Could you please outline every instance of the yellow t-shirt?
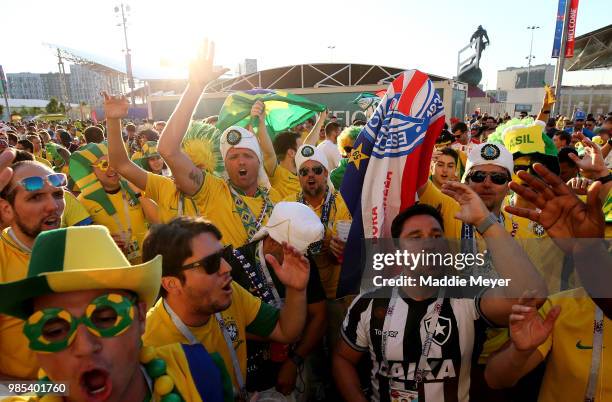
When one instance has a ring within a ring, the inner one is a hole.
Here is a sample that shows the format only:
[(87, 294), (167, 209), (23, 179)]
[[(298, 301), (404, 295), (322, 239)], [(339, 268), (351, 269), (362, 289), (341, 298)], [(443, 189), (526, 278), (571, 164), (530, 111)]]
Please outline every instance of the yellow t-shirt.
[(275, 170), (274, 174), (270, 180), (272, 186), (279, 194), (282, 199), (290, 195), (301, 192), (301, 188), (298, 176), (279, 164)]
[[(107, 213), (97, 202), (84, 198), (82, 193), (77, 198), (90, 214), (93, 220), (94, 224), (106, 226), (112, 235), (120, 234), (124, 231), (132, 230), (130, 239), (132, 252), (128, 258), (132, 264), (141, 262), (142, 250), (142, 244), (147, 231), (147, 226), (142, 207), (139, 203), (131, 206), (129, 198), (126, 194), (125, 203), (123, 195), (124, 190), (121, 190), (114, 194), (107, 193), (109, 199), (115, 208), (117, 216), (122, 226), (118, 226), (115, 218)], [(130, 224), (128, 226), (128, 220), (125, 213), (125, 204), (128, 208)]]
[[(145, 192), (147, 197), (156, 202), (159, 208), (159, 212), (162, 223), (167, 223), (179, 215), (190, 216), (198, 216), (197, 206), (191, 197), (187, 197), (177, 190), (176, 186), (173, 180), (167, 177), (148, 172)], [(179, 204), (182, 204), (182, 214), (179, 214)]]
[(72, 193), (68, 191), (64, 191), (65, 208), (62, 217), (61, 227), (73, 226), (82, 222), (88, 219), (91, 220), (91, 216), (87, 210)]
[[(35, 379), (38, 371), (37, 361), (33, 352), (29, 348), (29, 342), (23, 333), (23, 321), (9, 316), (0, 314), (0, 373), (19, 378), (28, 379)], [(9, 227), (0, 234), (0, 283), (11, 282), (23, 279), (27, 276), (28, 265), (30, 257), (30, 253), (20, 248), (11, 238), (8, 234)]]
[(131, 159), (132, 161), (136, 161), (143, 158), (143, 153), (141, 151), (137, 151), (132, 154)]
[[(223, 236), (222, 240), (224, 244), (230, 244), (235, 248), (242, 246), (250, 240), (244, 227), (230, 190), (228, 183), (224, 180), (211, 174), (205, 173), (203, 185), (199, 191), (192, 197), (196, 203), (199, 212), (213, 222), (221, 232)], [(260, 216), (264, 203), (263, 196), (251, 197), (243, 195), (238, 195), (249, 208), (255, 220)], [(271, 188), (268, 194), (270, 201), (274, 204), (280, 201), (281, 197), (275, 189)], [(262, 221), (261, 226), (266, 223), (271, 213), (271, 207)]]
[[(334, 191), (335, 201), (331, 209), (328, 223), (325, 227), (325, 235), (321, 252), (313, 256), (319, 270), (320, 279), (328, 299), (335, 299), (341, 269), (341, 265), (329, 249), (329, 243), (332, 237), (337, 235), (337, 221), (352, 221), (351, 215), (340, 193), (341, 192)], [(321, 218), (322, 209), (325, 199), (320, 204), (316, 206), (307, 205)], [(283, 200), (295, 202), (300, 200), (300, 193), (294, 193)]]
[[(236, 352), (243, 378), (246, 380), (246, 362), (247, 358), (246, 343), (246, 332), (267, 338), (275, 327), (279, 316), (279, 311), (271, 305), (264, 303), (236, 283), (232, 282), (233, 293), (231, 306), (221, 313)], [(176, 342), (183, 343), (189, 342), (176, 327), (160, 299), (147, 314), (146, 325), (143, 341), (145, 346), (159, 346)], [(192, 333), (205, 347), (209, 353), (220, 353), (234, 385), (238, 386), (233, 367), (231, 355), (228, 349), (223, 334), (215, 317), (211, 316), (207, 323), (200, 327), (189, 327)]]
[(52, 164), (46, 159), (42, 157), (36, 156), (34, 156), (35, 160), (36, 161), (43, 164), (48, 167), (51, 168), (53, 168)]
[[(188, 360), (181, 345), (177, 343), (174, 343), (156, 348), (156, 357), (163, 359), (166, 364), (166, 372), (172, 379), (183, 400), (191, 402), (202, 402), (202, 399), (194, 382)], [(12, 396), (5, 398), (0, 398), (1, 402), (42, 402), (42, 398), (35, 396), (22, 395), (20, 396)], [(160, 396), (154, 393), (151, 401), (156, 401), (160, 400)], [(222, 377), (228, 373), (221, 372)], [(224, 366), (219, 370), (227, 370)]]
[[(545, 316), (555, 304), (561, 306), (561, 312), (554, 325), (553, 332), (543, 344), (539, 346), (538, 350), (547, 362), (538, 400), (540, 402), (579, 401), (583, 400), (589, 377), (592, 356), (593, 336), (593, 325), (595, 314), (595, 304), (583, 288), (578, 288), (552, 295), (540, 309), (540, 313)], [(612, 321), (604, 315), (603, 347), (595, 392), (595, 401), (612, 401), (612, 382), (610, 378), (612, 371)]]

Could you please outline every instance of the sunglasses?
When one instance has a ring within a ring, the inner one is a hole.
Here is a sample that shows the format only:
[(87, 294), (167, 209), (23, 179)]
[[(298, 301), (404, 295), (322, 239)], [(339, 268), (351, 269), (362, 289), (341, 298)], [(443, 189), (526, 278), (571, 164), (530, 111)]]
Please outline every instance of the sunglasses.
[(93, 167), (96, 167), (102, 171), (105, 172), (108, 170), (109, 166), (109, 161), (105, 159), (103, 159), (98, 162), (98, 163), (90, 165)]
[(23, 329), (24, 334), (29, 340), (29, 346), (31, 350), (42, 352), (58, 352), (67, 348), (74, 340), (77, 328), (81, 324), (85, 325), (89, 332), (98, 337), (106, 338), (118, 336), (128, 329), (134, 319), (135, 309), (134, 302), (126, 296), (114, 293), (110, 293), (96, 298), (86, 307), (83, 317), (76, 317), (66, 310), (58, 308), (49, 308), (40, 310), (32, 314), (25, 322)]
[(505, 184), (510, 180), (507, 174), (498, 172), (492, 172), (492, 173), (480, 171), (476, 171), (467, 176), (468, 179), (475, 183), (480, 183), (484, 182), (487, 176), (489, 176), (492, 182), (497, 185), (501, 185)]
[(307, 168), (300, 168), (299, 171), (300, 176), (304, 177), (309, 175), (311, 171), (317, 176), (322, 174), (324, 170), (325, 169), (321, 166), (317, 166), (311, 169)]
[(49, 183), (52, 187), (63, 187), (67, 185), (67, 176), (62, 173), (55, 173), (45, 176), (34, 176), (25, 178), (17, 182), (16, 184), (22, 186), (25, 190), (29, 192), (38, 191), (44, 188), (45, 183)]
[(203, 268), (207, 274), (212, 275), (218, 272), (220, 268), (221, 259), (229, 259), (233, 252), (233, 247), (230, 245), (228, 245), (223, 248), (215, 253), (209, 255), (198, 261), (180, 267), (185, 270), (195, 268)]

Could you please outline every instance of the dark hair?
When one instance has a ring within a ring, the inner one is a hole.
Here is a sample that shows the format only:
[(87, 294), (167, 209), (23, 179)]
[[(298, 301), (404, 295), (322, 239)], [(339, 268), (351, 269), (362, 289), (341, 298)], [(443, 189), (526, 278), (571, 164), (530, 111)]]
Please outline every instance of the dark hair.
[(440, 135), (436, 140), (436, 144), (451, 143), (454, 141), (454, 136), (447, 130), (443, 130)]
[(138, 135), (143, 137), (148, 141), (158, 141), (159, 139), (159, 134), (156, 130), (150, 129), (145, 129), (138, 133)]
[(16, 154), (16, 155), (13, 161), (13, 164), (23, 161), (35, 161), (35, 159), (33, 155), (29, 152), (21, 150), (15, 150)]
[(468, 130), (468, 128), (466, 124), (462, 122), (457, 122), (452, 126), (451, 131), (453, 134), (457, 131), (467, 132)]
[(574, 154), (578, 156), (578, 154), (577, 150), (571, 147), (562, 147), (558, 152), (558, 162), (561, 163), (565, 162), (566, 163), (571, 167), (576, 167), (576, 164), (569, 156), (570, 153)]
[(17, 135), (12, 132), (8, 132), (7, 135), (10, 144), (12, 142), (17, 143), (18, 141), (18, 139)]
[(297, 151), (297, 139), (301, 137), (301, 135), (297, 133), (289, 132), (283, 132), (278, 134), (274, 140), (273, 144), (276, 155), (279, 160), (283, 160), (290, 149)]
[[(174, 219), (166, 224), (153, 225), (143, 242), (143, 261), (146, 262), (158, 255), (162, 255), (162, 276), (170, 276), (177, 277), (183, 284), (185, 280), (182, 268), (183, 262), (187, 259), (192, 256), (192, 251), (190, 241), (201, 233), (211, 233), (216, 239), (221, 240), (222, 235), (218, 228), (212, 223), (200, 217), (181, 216)], [(160, 290), (160, 296), (164, 298), (167, 294), (163, 286)]]
[(418, 203), (407, 208), (399, 213), (393, 220), (391, 227), (391, 233), (393, 238), (399, 238), (403, 228), (405, 222), (410, 218), (414, 216), (421, 215), (428, 215), (434, 218), (439, 224), (443, 231), (444, 229), (443, 218), (438, 210), (430, 205)]
[(331, 134), (334, 131), (336, 131), (340, 129), (340, 125), (338, 123), (334, 122), (330, 122), (325, 126), (325, 130), (326, 136)]
[(449, 147), (446, 147), (439, 150), (439, 152), (443, 155), (451, 156), (454, 160), (456, 165), (458, 162), (459, 154), (453, 149)]
[(30, 141), (26, 139), (22, 139), (17, 142), (19, 144), (27, 150), (28, 152), (33, 153), (34, 151), (34, 147), (31, 141)]
[(309, 118), (305, 121), (312, 125), (316, 124), (315, 123), (315, 120), (313, 118)]
[(553, 136), (557, 136), (560, 137), (560, 140), (565, 141), (566, 145), (570, 145), (571, 143), (572, 138), (570, 134), (564, 131), (556, 131)]
[(67, 147), (67, 149), (70, 145), (72, 141), (72, 135), (68, 132), (64, 130), (59, 130), (57, 131), (59, 134), (59, 138), (63, 146)]
[(85, 136), (86, 143), (100, 143), (104, 141), (104, 132), (100, 127), (96, 126), (88, 126), (83, 132), (84, 138)]

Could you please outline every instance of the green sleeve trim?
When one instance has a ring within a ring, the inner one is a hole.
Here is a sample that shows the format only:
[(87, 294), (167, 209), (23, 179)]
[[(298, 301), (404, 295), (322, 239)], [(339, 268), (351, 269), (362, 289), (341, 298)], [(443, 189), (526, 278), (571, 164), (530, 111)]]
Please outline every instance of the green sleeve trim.
[(279, 319), (280, 314), (280, 310), (264, 302), (262, 302), (255, 318), (246, 328), (247, 332), (258, 336), (267, 337), (272, 333)]

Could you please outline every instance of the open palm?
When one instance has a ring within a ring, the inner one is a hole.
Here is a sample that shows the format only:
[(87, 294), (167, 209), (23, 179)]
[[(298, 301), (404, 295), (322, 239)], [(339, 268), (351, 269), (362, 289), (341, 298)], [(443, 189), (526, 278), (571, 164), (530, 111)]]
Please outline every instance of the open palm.
[(291, 288), (297, 290), (302, 290), (306, 289), (309, 277), (310, 265), (308, 260), (293, 247), (283, 242), (283, 262), (282, 267), (275, 258), (271, 254), (266, 255), (266, 260), (273, 268), (277, 277), (287, 288)]
[(512, 313), (509, 320), (509, 328), (512, 341), (516, 349), (522, 351), (526, 351), (533, 350), (546, 341), (553, 329), (555, 321), (559, 315), (560, 311), (560, 306), (555, 306), (549, 311), (546, 318), (542, 318), (538, 312), (536, 306), (536, 298), (520, 297), (518, 304), (512, 306)]
[(484, 219), (486, 218), (489, 212), (479, 195), (467, 185), (459, 182), (447, 182), (442, 187), (441, 191), (445, 194), (455, 199), (462, 209), (456, 214), (455, 218), (459, 219), (467, 224), (476, 225)]
[(541, 176), (542, 181), (523, 171), (517, 174), (528, 186), (525, 186), (512, 182), (509, 187), (520, 196), (534, 205), (538, 209), (521, 208), (506, 206), (507, 212), (524, 217), (541, 224), (547, 232), (551, 238), (559, 239), (568, 238), (598, 238), (603, 237), (605, 225), (598, 193), (601, 188), (601, 183), (595, 183), (590, 187), (587, 197), (587, 204), (583, 203), (559, 177), (540, 164), (535, 164), (534, 169)]
[(229, 69), (214, 70), (214, 64), (213, 66), (214, 59), (215, 47), (214, 42), (210, 42), (205, 40), (196, 58), (190, 63), (189, 74), (189, 83), (202, 91), (207, 84), (215, 80), (225, 73)]

